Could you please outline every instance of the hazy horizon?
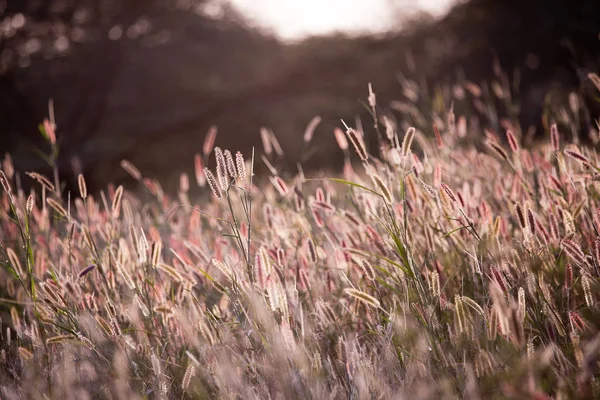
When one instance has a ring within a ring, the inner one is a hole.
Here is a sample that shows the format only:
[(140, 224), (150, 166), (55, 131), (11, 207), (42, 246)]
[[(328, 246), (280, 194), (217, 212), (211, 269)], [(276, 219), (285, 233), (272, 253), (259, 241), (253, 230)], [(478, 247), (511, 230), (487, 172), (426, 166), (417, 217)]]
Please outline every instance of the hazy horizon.
[(260, 26), (269, 30), (283, 40), (298, 40), (308, 36), (342, 32), (354, 33), (365, 32), (379, 33), (391, 30), (397, 22), (397, 16), (404, 14), (409, 15), (414, 12), (425, 11), (435, 15), (439, 15), (446, 11), (454, 0), (354, 0), (305, 0), (301, 1), (293, 0), (286, 1), (276, 0), (231, 0), (232, 4), (247, 17)]

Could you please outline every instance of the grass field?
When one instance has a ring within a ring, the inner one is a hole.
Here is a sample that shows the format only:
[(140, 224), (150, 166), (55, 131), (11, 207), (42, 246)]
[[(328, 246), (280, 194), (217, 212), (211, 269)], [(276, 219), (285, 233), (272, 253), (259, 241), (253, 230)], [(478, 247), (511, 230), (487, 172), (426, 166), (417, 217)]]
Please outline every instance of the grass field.
[[(171, 195), (125, 160), (121, 165), (138, 184), (88, 194), (84, 177), (80, 175), (78, 194), (61, 190), (60, 177), (16, 173), (9, 156), (3, 162), (0, 226), (0, 289), (2, 317), (0, 397), (4, 399), (209, 399), (321, 399), (454, 398), (477, 399), (599, 398), (600, 310), (600, 168), (594, 148), (567, 143), (578, 123), (577, 104), (565, 105), (557, 115), (549, 115), (547, 129), (534, 146), (522, 147), (523, 135), (514, 121), (502, 121), (506, 129), (496, 133), (449, 109), (425, 122), (429, 128), (399, 127), (379, 115), (374, 93), (367, 99), (377, 128), (367, 132), (340, 124), (334, 135), (346, 161), (343, 173), (331, 176), (278, 173), (275, 165), (270, 176), (254, 176), (254, 165), (270, 159), (260, 154), (278, 150), (272, 135), (263, 134), (265, 149), (244, 155), (214, 147), (214, 136), (209, 135), (195, 160), (195, 176), (181, 175), (179, 193)], [(40, 127), (52, 150), (48, 160), (51, 164), (58, 154), (54, 122), (46, 121)], [(366, 149), (366, 135), (380, 135), (380, 149)], [(35, 189), (25, 192), (20, 183), (27, 180)], [(314, 126), (304, 136), (309, 147)]]

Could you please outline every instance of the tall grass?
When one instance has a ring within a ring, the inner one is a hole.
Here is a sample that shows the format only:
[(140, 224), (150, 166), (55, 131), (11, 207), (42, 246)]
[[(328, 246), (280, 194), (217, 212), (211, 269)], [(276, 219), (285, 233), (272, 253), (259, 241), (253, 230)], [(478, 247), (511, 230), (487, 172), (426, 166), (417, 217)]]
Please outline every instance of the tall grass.
[[(254, 180), (255, 157), (214, 148), (215, 129), (194, 161), (197, 184), (211, 196), (191, 196), (189, 176), (182, 174), (176, 197), (163, 192), (159, 183), (125, 160), (121, 166), (138, 181), (137, 187), (110, 187), (98, 193), (88, 193), (84, 177), (79, 177), (79, 193), (65, 194), (55, 173), (55, 182), (32, 172), (35, 189), (25, 192), (9, 157), (3, 162), (0, 228), (0, 290), (3, 315), (0, 385), (1, 398), (63, 399), (342, 398), (492, 399), (597, 398), (600, 314), (598, 304), (600, 253), (600, 171), (595, 150), (567, 143), (558, 125), (551, 125), (541, 143), (526, 149), (516, 120), (502, 122), (511, 128), (499, 133), (449, 109), (433, 115), (433, 124), (415, 111), (404, 131), (379, 109), (371, 86), (368, 103), (379, 140), (377, 152), (366, 148), (366, 131), (346, 126), (334, 133), (346, 160), (343, 176), (306, 178), (303, 173), (280, 176), (272, 165), (270, 179)], [(576, 109), (560, 114), (561, 126), (574, 127)], [(52, 145), (56, 144), (55, 127), (47, 121), (42, 129)], [(305, 145), (309, 147), (318, 119), (305, 132)], [(264, 146), (272, 149), (274, 136), (265, 129)]]

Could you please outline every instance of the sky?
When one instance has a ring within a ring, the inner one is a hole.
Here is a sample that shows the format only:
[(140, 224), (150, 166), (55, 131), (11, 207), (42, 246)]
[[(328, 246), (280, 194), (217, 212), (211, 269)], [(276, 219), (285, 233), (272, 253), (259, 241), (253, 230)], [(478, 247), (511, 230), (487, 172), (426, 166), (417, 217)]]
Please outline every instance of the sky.
[(435, 15), (443, 13), (449, 6), (452, 0), (232, 0), (233, 4), (246, 15), (258, 23), (272, 30), (281, 38), (285, 40), (296, 40), (310, 35), (330, 33), (336, 31), (353, 32), (382, 32), (390, 29), (394, 23), (394, 7), (397, 12), (421, 10), (428, 11)]

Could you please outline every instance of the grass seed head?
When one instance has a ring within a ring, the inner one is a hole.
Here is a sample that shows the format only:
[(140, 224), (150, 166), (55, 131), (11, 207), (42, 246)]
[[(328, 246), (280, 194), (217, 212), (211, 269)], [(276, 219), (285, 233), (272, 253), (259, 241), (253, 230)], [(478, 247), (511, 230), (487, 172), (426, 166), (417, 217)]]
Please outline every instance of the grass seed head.
[(392, 193), (389, 189), (388, 187), (383, 181), (377, 174), (372, 174), (371, 177), (372, 180), (375, 185), (375, 187), (379, 189), (379, 191), (386, 203), (391, 205), (393, 202), (393, 197)]
[(260, 130), (261, 141), (262, 141), (264, 151), (267, 156), (271, 155), (273, 151), (273, 147), (271, 141), (271, 137), (270, 133), (268, 129), (264, 127), (263, 126)]
[(321, 117), (319, 116), (315, 116), (310, 122), (307, 127), (304, 133), (303, 139), (305, 143), (309, 143), (312, 139), (314, 135), (314, 133), (317, 127), (320, 123), (321, 121)]
[(368, 305), (377, 308), (381, 307), (380, 306), (380, 302), (374, 297), (362, 291), (356, 289), (350, 288), (346, 288), (345, 291), (346, 294)]
[(334, 130), (334, 135), (338, 146), (341, 150), (346, 151), (348, 148), (348, 142), (344, 133), (341, 129), (336, 127)]
[(225, 158), (222, 149), (219, 147), (215, 147), (214, 151), (216, 162), (216, 167), (217, 177), (220, 187), (223, 191), (227, 191), (229, 184), (229, 178)]
[(81, 174), (79, 174), (78, 179), (78, 183), (80, 195), (82, 199), (86, 199), (87, 197), (87, 188), (85, 179), (83, 175)]
[(209, 186), (214, 195), (217, 199), (221, 199), (222, 195), (221, 190), (212, 172), (206, 166), (204, 169), (204, 175)]
[(364, 144), (362, 138), (360, 138), (355, 130), (351, 128), (347, 128), (346, 134), (348, 137), (360, 159), (364, 162), (368, 162), (368, 154)]
[(551, 145), (552, 149), (556, 152), (560, 150), (559, 135), (556, 123), (552, 124), (550, 128), (551, 140)]
[(415, 128), (413, 127), (409, 127), (404, 137), (401, 148), (401, 154), (402, 156), (406, 156), (410, 153), (415, 133)]
[(81, 270), (79, 274), (78, 273), (78, 278), (82, 278), (89, 274), (91, 272), (97, 267), (95, 266), (97, 265), (93, 264)]
[(231, 153), (229, 150), (225, 150), (224, 153), (227, 169), (230, 177), (233, 179), (237, 178), (238, 174), (237, 171), (236, 166)]
[(585, 165), (589, 165), (590, 163), (589, 159), (577, 151), (573, 150), (566, 149), (565, 148), (564, 153), (571, 158)]
[(194, 157), (194, 169), (196, 181), (198, 186), (200, 187), (204, 187), (206, 183), (206, 178), (204, 172), (204, 165), (201, 154), (196, 154)]
[(368, 90), (369, 92), (368, 97), (368, 101), (369, 105), (373, 110), (376, 106), (376, 96), (374, 92), (373, 91), (372, 85), (370, 82), (368, 85)]
[(517, 139), (514, 134), (511, 130), (507, 130), (506, 134), (509, 145), (513, 153), (517, 153), (518, 152), (520, 147), (518, 142)]
[(239, 152), (236, 152), (236, 163), (237, 175), (239, 176), (240, 180), (244, 181), (246, 177), (246, 168), (244, 158), (241, 152), (237, 151)]
[(120, 164), (123, 169), (131, 176), (136, 180), (138, 181), (142, 179), (142, 175), (140, 171), (130, 162), (127, 160), (122, 160)]
[(216, 126), (211, 126), (205, 138), (203, 145), (203, 152), (204, 156), (208, 156), (213, 150), (215, 141), (217, 136), (218, 130)]

